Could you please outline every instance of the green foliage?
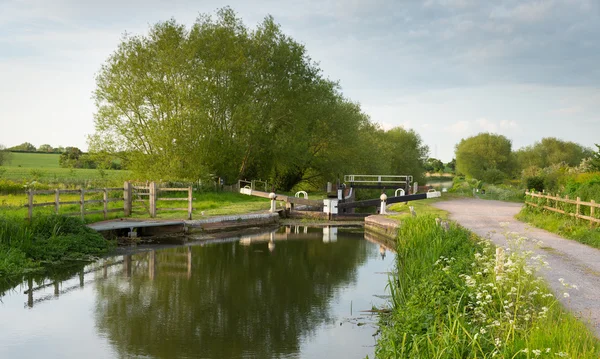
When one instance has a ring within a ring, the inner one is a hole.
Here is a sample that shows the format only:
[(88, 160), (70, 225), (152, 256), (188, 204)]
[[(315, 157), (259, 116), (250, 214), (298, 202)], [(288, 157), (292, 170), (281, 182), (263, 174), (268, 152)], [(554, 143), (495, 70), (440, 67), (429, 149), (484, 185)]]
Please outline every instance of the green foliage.
[(516, 160), (520, 169), (522, 170), (532, 166), (540, 168), (545, 168), (554, 165), (564, 164), (568, 166), (576, 166), (580, 164), (583, 159), (592, 156), (592, 151), (574, 142), (564, 141), (551, 137), (549, 138), (543, 138), (540, 142), (536, 142), (534, 145), (525, 147), (515, 152)]
[(16, 151), (30, 152), (34, 152), (36, 151), (36, 147), (30, 143), (29, 142), (25, 142), (21, 144), (10, 148), (9, 149), (9, 150)]
[(65, 168), (77, 168), (94, 169), (98, 166), (94, 161), (90, 155), (84, 153), (79, 149), (75, 147), (67, 147), (64, 152), (60, 155), (59, 162), (60, 167)]
[(579, 242), (595, 248), (600, 248), (600, 227), (591, 225), (588, 221), (582, 220), (578, 220), (572, 217), (553, 212), (547, 211), (530, 206), (524, 206), (516, 217), (517, 219), (561, 236), (575, 240)]
[(37, 148), (37, 152), (53, 153), (54, 151), (54, 150), (51, 145), (47, 144), (42, 144)]
[(590, 165), (593, 171), (600, 171), (600, 145), (596, 144), (594, 145), (597, 147), (597, 151), (593, 152), (590, 159)]
[(511, 151), (511, 141), (504, 136), (495, 134), (485, 133), (481, 133), (475, 136), (463, 139), (457, 144), (455, 152), (456, 158), (456, 168), (457, 172), (468, 176), (474, 178), (482, 179), (487, 171), (492, 170), (497, 170), (501, 172), (506, 176), (511, 176), (514, 171), (514, 163)]
[[(283, 33), (272, 17), (267, 17), (254, 29), (249, 29), (230, 8), (218, 10), (215, 18), (202, 14), (190, 29), (172, 20), (155, 24), (146, 36), (127, 36), (102, 67), (96, 79), (97, 86), (94, 96), (97, 108), (95, 119), (96, 133), (88, 139), (93, 153), (122, 154), (135, 173), (146, 179), (160, 179), (196, 180), (210, 175), (223, 178), (228, 185), (240, 178), (267, 178), (280, 190), (287, 191), (302, 182), (320, 186), (325, 180), (334, 181), (346, 172), (420, 175), (408, 172), (422, 168), (423, 146), (416, 134), (398, 130), (384, 132), (371, 122), (358, 105), (345, 98), (338, 84), (325, 78), (316, 64), (309, 57), (304, 46)], [(393, 161), (386, 158), (388, 151), (401, 150)]]
[(444, 170), (445, 166), (441, 160), (433, 158), (428, 158), (425, 162), (425, 164), (424, 169), (428, 172), (441, 172)]
[(111, 248), (111, 244), (95, 231), (86, 226), (80, 219), (69, 217), (50, 215), (52, 216), (38, 216), (30, 223), (15, 217), (0, 216), (0, 276), (11, 276), (35, 269), (45, 264), (57, 264), (71, 260), (89, 260), (106, 253)]
[(466, 230), (452, 224), (447, 232), (437, 225), (431, 216), (404, 219), (399, 231), (397, 253), (397, 273), (390, 281), (392, 313), (381, 320), (381, 333), (376, 349), (376, 357), (382, 358), (528, 358), (547, 353), (551, 355), (584, 358), (596, 358), (600, 352), (597, 338), (571, 315), (565, 313), (541, 280), (537, 278), (528, 264), (529, 257), (520, 254), (524, 239), (506, 234), (511, 247), (501, 259), (495, 257), (495, 247), (486, 241), (482, 241)]
[(482, 180), (487, 183), (492, 184), (501, 184), (506, 176), (505, 173), (500, 170), (495, 168), (491, 168), (483, 172), (483, 175)]
[(7, 164), (10, 162), (11, 162), (12, 157), (12, 153), (8, 150), (2, 145), (0, 143), (0, 166), (2, 166)]
[(526, 189), (530, 190), (534, 190), (540, 192), (544, 190), (544, 177), (540, 176), (533, 176), (525, 178), (525, 185)]

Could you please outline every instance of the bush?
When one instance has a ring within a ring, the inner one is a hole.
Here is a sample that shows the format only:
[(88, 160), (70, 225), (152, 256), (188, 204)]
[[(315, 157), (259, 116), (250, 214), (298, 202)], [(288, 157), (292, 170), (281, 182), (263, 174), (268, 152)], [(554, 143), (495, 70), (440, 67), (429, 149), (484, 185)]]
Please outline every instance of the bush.
[(501, 184), (505, 177), (505, 174), (501, 171), (497, 169), (489, 169), (484, 172), (483, 177), (483, 181), (489, 184)]
[(31, 268), (36, 268), (45, 263), (60, 263), (71, 260), (91, 260), (96, 257), (107, 253), (112, 244), (103, 238), (100, 234), (86, 226), (79, 218), (53, 215), (35, 217), (31, 223), (19, 218), (0, 217), (0, 262), (5, 261), (0, 266), (0, 275), (12, 275), (21, 273)]
[(541, 176), (533, 176), (525, 178), (525, 185), (526, 189), (530, 190), (533, 189), (539, 192), (543, 191), (545, 187), (544, 186), (544, 178)]

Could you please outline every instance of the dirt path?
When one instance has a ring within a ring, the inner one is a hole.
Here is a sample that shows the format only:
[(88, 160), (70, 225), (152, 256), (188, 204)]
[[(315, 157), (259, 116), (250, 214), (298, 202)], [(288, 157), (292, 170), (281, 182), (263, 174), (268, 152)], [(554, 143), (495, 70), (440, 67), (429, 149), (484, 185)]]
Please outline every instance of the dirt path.
[[(532, 250), (539, 254), (544, 254), (551, 268), (542, 270), (543, 275), (560, 301), (574, 313), (584, 319), (600, 339), (600, 250), (579, 243), (573, 240), (566, 239), (546, 231), (532, 227), (515, 219), (514, 215), (519, 212), (522, 204), (476, 199), (462, 199), (435, 203), (435, 207), (448, 211), (451, 219), (481, 236), (491, 236), (492, 241), (499, 245), (507, 245), (503, 232), (508, 231), (517, 232), (523, 236), (544, 242), (542, 246), (530, 246)], [(567, 289), (560, 283), (559, 278), (563, 278), (566, 283), (577, 285), (579, 289)], [(508, 228), (501, 228), (500, 222), (508, 222)], [(563, 297), (566, 290), (571, 295), (567, 298)]]

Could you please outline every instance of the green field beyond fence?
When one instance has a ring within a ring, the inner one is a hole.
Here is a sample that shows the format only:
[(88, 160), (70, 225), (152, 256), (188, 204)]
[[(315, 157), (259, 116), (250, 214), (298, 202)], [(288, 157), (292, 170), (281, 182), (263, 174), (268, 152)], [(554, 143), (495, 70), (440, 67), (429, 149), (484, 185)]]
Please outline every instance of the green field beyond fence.
[[(100, 187), (121, 185), (126, 180), (131, 179), (132, 175), (131, 171), (123, 170), (88, 169), (66, 168), (61, 168), (59, 165), (60, 154), (36, 153), (28, 153), (12, 152), (11, 161), (7, 165), (0, 167), (0, 193), (15, 193), (14, 184), (11, 186), (1, 181), (7, 181), (18, 182), (20, 192), (20, 187), (23, 187), (23, 191), (32, 186), (39, 189), (52, 189), (43, 184), (50, 184), (52, 188), (73, 188), (81, 186), (89, 186)], [(36, 184), (31, 185), (32, 181)]]

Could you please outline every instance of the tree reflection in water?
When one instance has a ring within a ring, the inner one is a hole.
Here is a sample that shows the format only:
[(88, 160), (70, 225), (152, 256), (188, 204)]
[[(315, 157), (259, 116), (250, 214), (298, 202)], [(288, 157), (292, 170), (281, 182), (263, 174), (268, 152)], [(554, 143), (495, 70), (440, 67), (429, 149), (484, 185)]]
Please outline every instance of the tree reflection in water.
[[(271, 238), (243, 243), (238, 242), (177, 248), (133, 255), (122, 274), (97, 282), (96, 325), (99, 331), (108, 337), (114, 347), (123, 357), (144, 356), (159, 358), (183, 358), (190, 357), (231, 358), (250, 357), (269, 358), (293, 355), (299, 352), (301, 341), (311, 336), (320, 324), (331, 322), (329, 303), (339, 289), (355, 281), (357, 268), (366, 261), (369, 251), (378, 250), (362, 239), (362, 235), (340, 231), (337, 243), (326, 243), (321, 240), (276, 240), (274, 244)], [(309, 229), (309, 236), (322, 233), (321, 229)]]

